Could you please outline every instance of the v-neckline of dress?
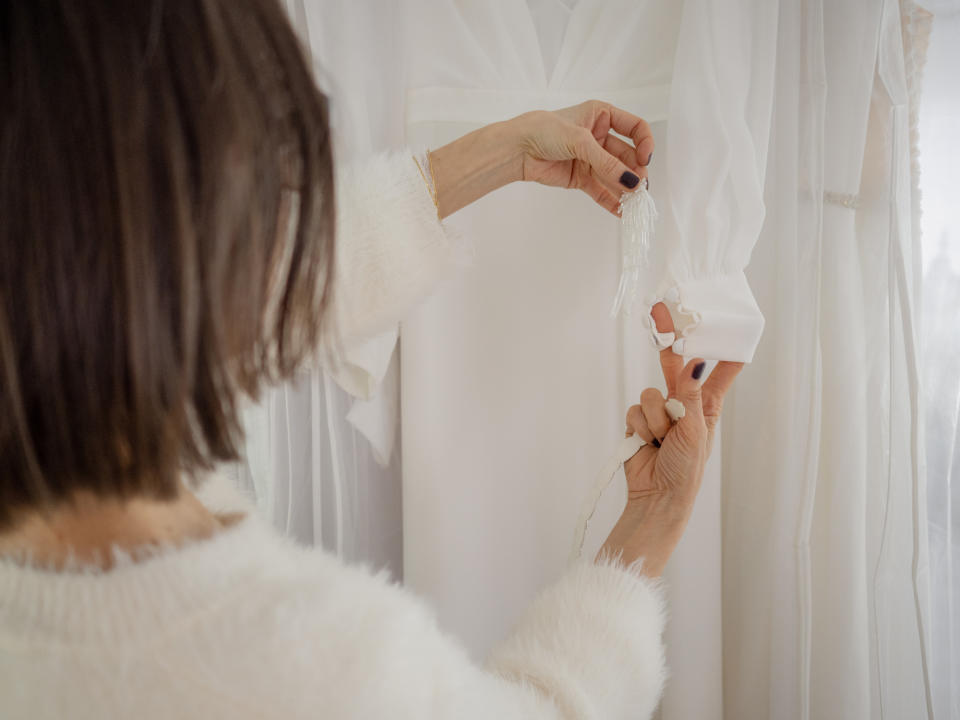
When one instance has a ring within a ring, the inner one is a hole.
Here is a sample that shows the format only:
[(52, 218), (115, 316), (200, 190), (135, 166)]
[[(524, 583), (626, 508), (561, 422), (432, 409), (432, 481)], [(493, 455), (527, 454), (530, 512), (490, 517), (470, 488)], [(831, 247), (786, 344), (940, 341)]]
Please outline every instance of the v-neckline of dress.
[(544, 61), (543, 46), (540, 35), (537, 29), (533, 13), (527, 0), (519, 0), (511, 5), (523, 16), (517, 19), (518, 25), (523, 27), (522, 34), (534, 49), (535, 53), (539, 79), (544, 89), (552, 89), (556, 88), (561, 77), (570, 68), (570, 48), (571, 28), (578, 22), (582, 21), (583, 15), (594, 0), (577, 0), (576, 4), (569, 10), (569, 16), (565, 25), (556, 60), (552, 68), (547, 69)]
[(524, 9), (524, 18), (522, 22), (526, 27), (526, 33), (530, 38), (536, 50), (540, 78), (545, 88), (553, 88), (558, 75), (558, 70), (568, 54), (568, 40), (570, 27), (578, 18), (578, 13), (582, 12), (582, 8), (589, 0), (576, 0), (572, 6), (568, 6), (560, 0), (551, 0), (558, 5), (563, 5), (566, 10), (566, 21), (563, 28), (556, 57), (552, 66), (547, 69), (543, 37), (537, 26), (533, 11), (528, 0), (519, 0)]

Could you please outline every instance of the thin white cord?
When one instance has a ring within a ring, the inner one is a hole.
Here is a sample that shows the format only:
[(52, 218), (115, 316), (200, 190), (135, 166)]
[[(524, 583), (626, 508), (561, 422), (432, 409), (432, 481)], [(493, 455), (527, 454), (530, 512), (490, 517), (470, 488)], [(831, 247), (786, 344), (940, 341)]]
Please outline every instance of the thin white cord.
[(625, 461), (629, 459), (647, 443), (639, 436), (635, 434), (623, 439), (615, 452), (605, 464), (598, 475), (590, 492), (584, 500), (574, 534), (573, 544), (569, 560), (573, 562), (580, 558), (584, 543), (588, 524), (595, 512), (603, 493)]
[[(639, 436), (634, 434), (623, 439), (617, 449), (600, 471), (590, 492), (584, 500), (576, 526), (569, 561), (575, 563), (581, 556), (588, 525), (595, 512), (603, 493), (610, 484), (622, 465), (648, 443)], [(665, 410), (673, 423), (685, 416), (685, 407), (677, 398), (671, 398), (666, 402)]]

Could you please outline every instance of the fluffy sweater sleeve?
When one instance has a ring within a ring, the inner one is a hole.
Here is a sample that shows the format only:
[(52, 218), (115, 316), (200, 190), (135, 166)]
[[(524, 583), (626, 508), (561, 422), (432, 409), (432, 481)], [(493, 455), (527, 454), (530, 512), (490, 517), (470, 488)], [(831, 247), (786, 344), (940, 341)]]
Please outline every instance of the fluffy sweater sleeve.
[(492, 655), (488, 662), (490, 668), (503, 678), (535, 687), (553, 702), (564, 718), (649, 718), (658, 704), (665, 678), (665, 661), (661, 636), (664, 620), (664, 607), (660, 585), (638, 575), (638, 568), (624, 568), (614, 560), (600, 564), (580, 563), (570, 569), (559, 582), (543, 591), (524, 614), (516, 630)]
[(358, 680), (349, 652), (336, 651), (342, 662), (336, 676), (326, 676), (328, 698), (346, 687), (355, 688), (331, 716), (350, 718), (387, 717), (433, 720), (647, 720), (659, 702), (665, 676), (662, 636), (664, 609), (660, 585), (611, 560), (602, 564), (578, 563), (534, 600), (507, 639), (491, 654), (484, 666), (474, 663), (456, 639), (442, 633), (431, 610), (408, 591), (350, 568), (352, 580), (339, 586), (343, 602), (335, 601), (341, 612), (327, 620), (337, 628), (363, 628), (349, 640), (351, 648), (364, 647), (363, 682)]
[[(558, 582), (542, 591), (523, 615), (513, 632), (488, 659), (485, 668), (471, 663), (457, 643), (438, 632), (432, 614), (425, 614), (408, 657), (429, 658), (427, 666), (420, 668), (416, 680), (409, 678), (397, 701), (409, 701), (412, 686), (421, 688), (414, 693), (425, 700), (411, 716), (434, 718), (525, 720), (647, 720), (658, 704), (666, 674), (661, 633), (665, 617), (660, 586), (613, 562), (601, 564), (580, 563), (568, 570)], [(405, 637), (416, 623), (393, 622), (386, 633), (388, 647), (394, 645), (398, 629), (405, 628)], [(403, 652), (395, 648), (386, 654)]]
[(373, 393), (384, 374), (397, 337), (399, 321), (435, 287), (451, 263), (452, 253), (447, 230), (441, 222), (425, 182), (409, 151), (375, 154), (338, 168), (336, 179), (336, 256), (328, 328), (323, 339), (321, 362), (343, 388), (357, 397), (366, 398)]

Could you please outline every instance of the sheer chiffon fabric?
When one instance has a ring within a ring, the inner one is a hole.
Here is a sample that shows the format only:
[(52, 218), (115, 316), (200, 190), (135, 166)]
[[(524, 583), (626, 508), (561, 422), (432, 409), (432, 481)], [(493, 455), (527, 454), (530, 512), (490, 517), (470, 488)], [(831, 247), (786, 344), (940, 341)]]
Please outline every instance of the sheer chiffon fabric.
[(748, 272), (769, 327), (725, 412), (724, 473), (724, 630), (725, 708), (729, 717), (934, 717), (930, 699), (930, 636), (924, 469), (921, 454), (916, 315), (919, 239), (913, 227), (917, 207), (912, 189), (910, 143), (911, 78), (906, 69), (913, 34), (897, 2), (780, 4), (776, 90), (765, 198), (768, 214)]
[[(398, 327), (393, 327), (361, 344), (351, 346), (337, 373), (309, 367), (291, 384), (266, 391), (261, 402), (245, 411), (247, 442), (244, 461), (226, 470), (238, 484), (254, 491), (260, 512), (285, 533), (304, 543), (322, 545), (346, 560), (388, 568), (395, 577), (402, 577), (402, 533), (400, 460), (398, 451), (399, 365), (395, 349)], [(295, 28), (312, 56), (318, 85), (330, 95), (336, 168), (347, 167), (374, 154), (403, 147), (403, 55), (395, 29), (401, 11), (395, 3), (283, 1)]]
[(924, 68), (918, 130), (923, 246), (923, 295), (922, 310), (923, 388), (925, 427), (925, 454), (927, 469), (930, 584), (930, 667), (932, 699), (936, 717), (960, 717), (960, 527), (960, 335), (956, 309), (960, 306), (960, 213), (956, 201), (956, 189), (960, 184), (960, 144), (955, 131), (960, 123), (960, 95), (957, 91), (956, 71), (960, 64), (960, 0), (941, 0), (930, 5), (933, 15), (928, 58)]

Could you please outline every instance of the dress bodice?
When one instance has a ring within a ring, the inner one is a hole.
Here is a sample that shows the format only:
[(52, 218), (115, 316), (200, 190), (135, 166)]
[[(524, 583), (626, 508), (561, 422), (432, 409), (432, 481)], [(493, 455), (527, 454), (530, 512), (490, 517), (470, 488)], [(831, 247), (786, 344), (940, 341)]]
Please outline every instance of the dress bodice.
[[(423, 122), (480, 124), (500, 120), (533, 109), (555, 109), (593, 98), (609, 101), (655, 122), (667, 118), (669, 87), (682, 3), (665, 0), (642, 0), (640, 11), (637, 0), (582, 0), (557, 12), (547, 12), (549, 3), (506, 2), (486, 3), (454, 1), (412, 0), (407, 29), (407, 130)], [(429, 25), (417, 20), (427, 13), (432, 17)]]

